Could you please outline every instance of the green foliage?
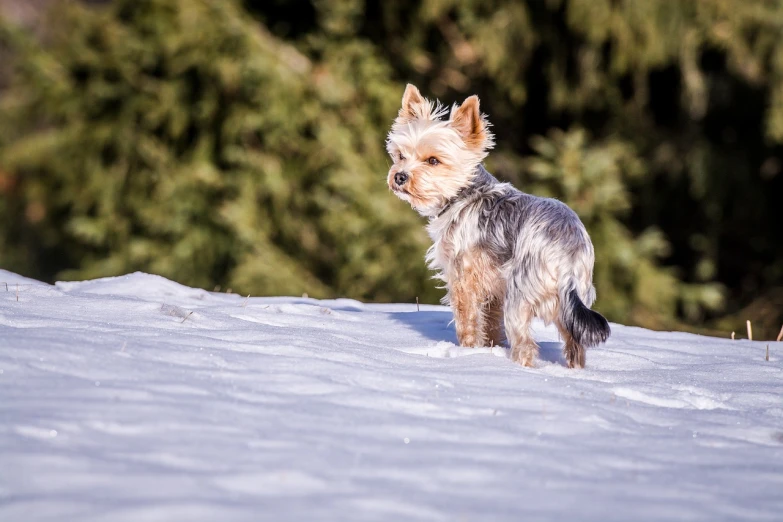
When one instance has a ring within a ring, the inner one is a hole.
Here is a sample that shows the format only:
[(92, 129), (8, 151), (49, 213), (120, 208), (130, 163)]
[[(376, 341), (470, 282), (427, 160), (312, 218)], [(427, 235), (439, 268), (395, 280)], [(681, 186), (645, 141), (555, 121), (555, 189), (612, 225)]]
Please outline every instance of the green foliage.
[[(437, 295), (425, 285), (427, 275), (421, 261), (427, 241), (416, 218), (385, 192), (384, 128), (371, 120), (375, 114), (394, 114), (397, 96), (395, 87), (378, 88), (388, 81), (388, 70), (359, 60), (372, 86), (345, 82), (249, 20), (232, 1), (128, 0), (99, 11), (65, 3), (57, 13), (55, 31), (43, 49), (26, 42), (13, 87), (2, 98), (2, 166), (19, 177), (18, 199), (7, 215), (14, 221), (0, 233), (6, 252), (25, 248), (11, 232), (21, 224), (31, 245), (20, 271), (36, 273), (56, 266), (60, 278), (86, 278), (146, 269), (194, 286), (210, 287), (218, 283), (255, 294), (349, 295), (366, 298), (412, 300), (420, 292), (431, 300)], [(27, 209), (27, 219), (19, 223), (21, 209)]]
[[(434, 301), (438, 296), (421, 259), (428, 243), (418, 217), (386, 191), (384, 139), (406, 81), (450, 104), (476, 92), (494, 125), (499, 147), (487, 160), (491, 171), (531, 193), (556, 197), (573, 207), (586, 223), (596, 245), (597, 306), (613, 320), (663, 328), (693, 324), (748, 308), (751, 303), (775, 303), (783, 282), (783, 174), (783, 4), (761, 0), (705, 0), (701, 2), (585, 0), (402, 0), (394, 3), (329, 0), (115, 0), (102, 8), (62, 3), (39, 39), (1, 22), (3, 40), (16, 54), (10, 86), (0, 93), (0, 196), (0, 250), (0, 265), (37, 277), (93, 277), (143, 269), (206, 288), (219, 284), (252, 294), (342, 295), (377, 300)], [(770, 331), (783, 314), (763, 304)]]

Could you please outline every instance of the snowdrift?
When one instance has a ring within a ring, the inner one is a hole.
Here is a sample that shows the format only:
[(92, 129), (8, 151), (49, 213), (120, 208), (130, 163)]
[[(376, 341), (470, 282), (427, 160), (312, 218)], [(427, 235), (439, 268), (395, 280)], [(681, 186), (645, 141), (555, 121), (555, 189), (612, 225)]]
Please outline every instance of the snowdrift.
[(783, 343), (770, 343), (771, 361), (764, 361), (766, 342), (735, 341), (612, 325), (613, 335), (607, 345), (588, 351), (586, 370), (566, 370), (555, 329), (536, 324), (535, 334), (543, 349), (539, 367), (527, 370), (508, 361), (505, 350), (457, 348), (449, 309), (437, 306), (371, 305), (345, 299), (259, 298), (205, 292), (147, 274), (47, 285), (0, 270), (0, 521), (278, 520), (780, 520), (783, 504)]

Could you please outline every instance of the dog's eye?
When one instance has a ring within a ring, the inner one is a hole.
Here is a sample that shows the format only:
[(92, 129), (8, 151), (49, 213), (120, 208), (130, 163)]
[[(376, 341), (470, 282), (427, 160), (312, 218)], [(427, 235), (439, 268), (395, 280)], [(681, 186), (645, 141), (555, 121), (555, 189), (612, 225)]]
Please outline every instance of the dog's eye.
[(440, 162), (437, 158), (433, 157), (430, 157), (427, 161), (428, 164), (432, 166), (436, 166), (436, 165), (440, 164)]
[(404, 155), (402, 153), (398, 153), (398, 160), (400, 161), (404, 161), (405, 159)]

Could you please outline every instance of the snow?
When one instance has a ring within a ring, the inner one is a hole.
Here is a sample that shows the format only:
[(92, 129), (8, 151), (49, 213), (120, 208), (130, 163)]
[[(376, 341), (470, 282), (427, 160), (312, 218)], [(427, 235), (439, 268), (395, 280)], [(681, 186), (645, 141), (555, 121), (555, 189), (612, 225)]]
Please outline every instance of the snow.
[(783, 493), (783, 343), (770, 343), (770, 361), (764, 361), (766, 342), (736, 341), (614, 325), (608, 344), (588, 351), (586, 370), (565, 369), (556, 331), (537, 323), (534, 334), (542, 346), (542, 362), (533, 370), (513, 364), (502, 348), (472, 350), (457, 347), (449, 309), (440, 306), (372, 305), (346, 299), (258, 298), (207, 292), (141, 273), (114, 278), (47, 285), (0, 270), (0, 520), (158, 521), (243, 520), (781, 520)]

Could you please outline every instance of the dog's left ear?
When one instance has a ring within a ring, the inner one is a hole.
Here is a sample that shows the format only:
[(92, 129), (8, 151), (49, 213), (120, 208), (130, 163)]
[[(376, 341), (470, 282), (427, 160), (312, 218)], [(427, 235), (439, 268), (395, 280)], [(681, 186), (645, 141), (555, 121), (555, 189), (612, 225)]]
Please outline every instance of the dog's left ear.
[(453, 106), (450, 117), (450, 121), (453, 128), (459, 133), (463, 140), (469, 147), (483, 150), (493, 147), (493, 138), (488, 129), (489, 124), (482, 115), (479, 108), (479, 98), (473, 94), (465, 100), (461, 106)]

